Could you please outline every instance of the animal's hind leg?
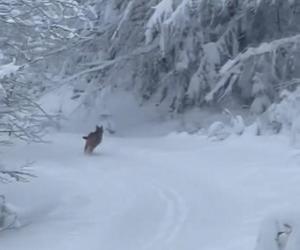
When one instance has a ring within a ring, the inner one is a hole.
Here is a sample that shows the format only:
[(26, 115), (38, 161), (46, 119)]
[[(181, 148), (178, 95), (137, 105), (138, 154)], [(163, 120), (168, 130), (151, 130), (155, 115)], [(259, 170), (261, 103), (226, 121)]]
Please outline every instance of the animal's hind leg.
[(90, 154), (91, 152), (90, 146), (86, 143), (86, 144), (84, 148), (84, 153), (86, 154)]
[(90, 146), (89, 149), (89, 154), (92, 154), (95, 148), (94, 146)]

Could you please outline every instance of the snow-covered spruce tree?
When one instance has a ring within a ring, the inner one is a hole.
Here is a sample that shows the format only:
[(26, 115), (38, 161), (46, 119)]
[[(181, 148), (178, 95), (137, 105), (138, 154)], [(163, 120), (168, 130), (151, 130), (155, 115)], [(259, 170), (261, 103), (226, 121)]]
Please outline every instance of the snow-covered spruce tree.
[[(15, 46), (5, 45), (5, 55), (16, 55), (17, 65), (28, 65), (22, 80), (31, 84), (30, 88), (37, 96), (61, 85), (68, 86), (68, 92), (74, 92), (67, 96), (79, 109), (83, 109), (85, 114), (100, 114), (103, 108), (109, 111), (109, 106), (102, 107), (103, 99), (111, 100), (116, 93), (124, 91), (132, 93), (140, 105), (149, 105), (155, 107), (165, 115), (169, 113), (183, 113), (191, 108), (211, 106), (233, 109), (245, 108), (258, 113), (265, 110), (268, 105), (278, 100), (280, 87), (286, 82), (298, 78), (300, 62), (297, 55), (299, 51), (298, 40), (300, 15), (298, 1), (218, 0), (123, 0), (69, 1), (54, 1), (53, 3), (69, 4), (67, 15), (61, 19), (57, 18), (60, 14), (52, 15), (60, 8), (51, 8), (50, 22), (37, 22), (42, 37), (34, 33), (35, 29), (26, 27), (26, 36), (14, 40), (13, 30), (6, 41), (26, 41), (19, 44), (15, 42)], [(261, 84), (257, 93), (256, 74), (260, 74)], [(9, 22), (5, 24), (10, 28), (19, 26)], [(61, 21), (64, 30), (55, 28)], [(11, 57), (6, 57), (4, 64), (11, 62)], [(44, 1), (29, 2), (35, 5)], [(35, 38), (27, 43), (28, 37)], [(63, 104), (57, 111), (64, 110)], [(22, 9), (21, 4), (15, 9)], [(36, 14), (39, 18), (42, 11)]]
[[(242, 16), (248, 17), (244, 21), (241, 19), (240, 33), (243, 43), (240, 45), (249, 44), (247, 50), (242, 50), (230, 60), (229, 60), (221, 67), (215, 87), (212, 90), (206, 97), (208, 101), (212, 100), (214, 104), (222, 102), (222, 106), (229, 101), (234, 103), (235, 107), (241, 106), (248, 107), (256, 113), (262, 113), (273, 102), (277, 100), (279, 96), (279, 87), (292, 80), (298, 78), (298, 74), (296, 70), (299, 64), (299, 60), (295, 58), (295, 54), (299, 53), (299, 30), (295, 26), (296, 21), (300, 18), (298, 12), (291, 10), (297, 7), (295, 1), (261, 1), (257, 2), (251, 1), (245, 1), (243, 6), (246, 12), (242, 11)], [(261, 43), (265, 40), (269, 41), (266, 43)], [(257, 46), (255, 49), (250, 46)], [(270, 19), (274, 22), (269, 23)], [(260, 25), (256, 24), (260, 21)], [(257, 25), (255, 29), (253, 25)]]
[[(300, 63), (296, 56), (299, 52), (298, 39), (300, 15), (298, 1), (276, 1), (238, 0), (231, 1), (215, 0), (141, 0), (111, 1), (103, 0), (94, 5), (95, 12), (99, 15), (94, 23), (94, 33), (87, 42), (74, 49), (66, 68), (65, 80), (74, 83), (74, 97), (84, 105), (97, 106), (97, 101), (91, 102), (86, 100), (96, 100), (100, 96), (100, 92), (107, 88), (122, 91), (129, 91), (134, 94), (141, 105), (148, 104), (158, 107), (165, 112), (183, 112), (190, 108), (210, 105), (252, 109), (256, 106), (255, 112), (264, 111), (268, 105), (278, 99), (278, 85), (298, 77)], [(259, 90), (255, 78), (258, 73), (261, 79)]]

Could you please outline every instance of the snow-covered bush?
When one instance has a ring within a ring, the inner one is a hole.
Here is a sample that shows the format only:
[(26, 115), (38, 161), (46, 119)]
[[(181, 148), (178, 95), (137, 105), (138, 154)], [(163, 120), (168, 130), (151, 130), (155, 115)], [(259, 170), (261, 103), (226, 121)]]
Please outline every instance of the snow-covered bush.
[(207, 133), (209, 138), (212, 138), (213, 140), (217, 140), (217, 141), (226, 139), (226, 138), (230, 136), (230, 128), (222, 122), (218, 121), (211, 124), (211, 125), (208, 129)]
[[(9, 229), (15, 228), (19, 226), (18, 215), (14, 208), (9, 204), (6, 201), (6, 200), (5, 196), (0, 194), (0, 232), (4, 230)], [(34, 175), (26, 171), (25, 166), (17, 170), (6, 170), (6, 168), (2, 165), (0, 165), (0, 186), (12, 181), (23, 182), (30, 180), (28, 179), (34, 177)]]
[(12, 135), (20, 139), (25, 140), (38, 142), (42, 141), (41, 138), (43, 128), (50, 121), (54, 122), (54, 118), (47, 114), (35, 101), (30, 88), (26, 83), (21, 83), (23, 74), (20, 66), (16, 65), (15, 61), (11, 62), (11, 63), (0, 65), (0, 81), (1, 79), (0, 88), (0, 143), (6, 134)]
[(299, 87), (294, 91), (289, 91), (285, 90), (281, 93), (280, 98), (281, 96), (281, 100), (278, 104), (274, 104), (269, 108), (268, 112), (271, 120), (273, 120), (279, 122), (287, 129), (291, 129), (292, 125), (293, 125), (294, 121), (296, 121), (300, 114), (300, 89)]
[(224, 113), (229, 116), (229, 120), (227, 123), (218, 121), (211, 124), (207, 131), (208, 135), (209, 138), (213, 138), (215, 140), (223, 140), (227, 138), (231, 135), (239, 135), (239, 136), (243, 134), (245, 130), (245, 124), (243, 118), (239, 115), (235, 116), (228, 110), (224, 110)]
[(262, 81), (263, 75), (257, 72), (256, 72), (252, 80), (253, 80), (252, 85), (253, 83), (252, 90), (252, 95), (254, 99), (251, 105), (250, 110), (254, 113), (258, 114), (262, 114), (271, 104), (271, 100), (268, 93), (269, 93), (267, 86), (263, 81), (263, 79)]
[(13, 211), (13, 210), (9, 204), (8, 205), (4, 196), (0, 195), (0, 232), (7, 229), (11, 229), (15, 227), (18, 227), (19, 222), (18, 221), (18, 217), (15, 211)]
[[(29, 163), (15, 170), (10, 169), (8, 170), (3, 166), (5, 165), (0, 164), (0, 185), (4, 185), (10, 182), (25, 182), (29, 181), (29, 179), (34, 177), (36, 177), (25, 168), (29, 167), (32, 163)], [(7, 203), (6, 200), (5, 196), (0, 194), (0, 232), (3, 230), (7, 229), (11, 229), (19, 226), (18, 215), (17, 213), (12, 206)]]
[(294, 143), (297, 141), (297, 136), (300, 132), (300, 88), (299, 87), (292, 91), (283, 90), (280, 96), (281, 102), (271, 105), (269, 109), (267, 110), (266, 115), (268, 119), (269, 124), (273, 124), (273, 127), (277, 127), (279, 131), (280, 130), (288, 131), (291, 135), (291, 142)]
[[(21, 81), (23, 74), (19, 71), (22, 71), (22, 67), (16, 64), (15, 59), (12, 62), (0, 65), (0, 145), (2, 146), (7, 144), (10, 142), (11, 136), (17, 137), (19, 139), (34, 142), (42, 142), (41, 136), (44, 126), (44, 122), (52, 119), (48, 114), (44, 112), (40, 106), (35, 101), (29, 86)], [(0, 231), (6, 229), (14, 227), (17, 225), (17, 215), (5, 201), (5, 197), (0, 195)], [(11, 181), (27, 181), (27, 179), (34, 176), (22, 169), (7, 170), (0, 163), (0, 186)]]
[(255, 250), (294, 250), (299, 248), (299, 217), (293, 213), (288, 213), (290, 214), (273, 216), (267, 219), (265, 219), (261, 226), (261, 230), (260, 230)]

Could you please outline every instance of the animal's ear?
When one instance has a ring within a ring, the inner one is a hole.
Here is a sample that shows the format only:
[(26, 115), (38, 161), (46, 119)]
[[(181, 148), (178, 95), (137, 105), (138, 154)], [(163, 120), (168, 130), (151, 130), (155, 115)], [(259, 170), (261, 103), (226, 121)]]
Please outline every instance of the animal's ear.
[(103, 130), (103, 126), (99, 127), (97, 124), (96, 129), (97, 130)]

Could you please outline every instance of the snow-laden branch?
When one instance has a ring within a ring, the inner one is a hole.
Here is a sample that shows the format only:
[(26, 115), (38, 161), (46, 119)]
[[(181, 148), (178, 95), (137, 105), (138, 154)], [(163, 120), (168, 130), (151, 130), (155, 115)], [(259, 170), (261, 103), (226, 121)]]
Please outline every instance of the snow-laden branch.
[(68, 82), (87, 74), (92, 72), (104, 70), (116, 64), (124, 61), (129, 60), (134, 57), (144, 55), (142, 54), (147, 54), (156, 49), (157, 49), (157, 44), (153, 44), (134, 50), (132, 53), (118, 57), (112, 60), (103, 60), (85, 64), (82, 66), (86, 66), (90, 67), (90, 68), (83, 70), (79, 72), (74, 75), (61, 80), (60, 82), (63, 83)]
[[(69, 41), (85, 39), (84, 33), (89, 29), (93, 29), (93, 22), (87, 17), (86, 13), (91, 12), (91, 6), (83, 4), (79, 5), (77, 1), (68, 0), (64, 1), (57, 0), (49, 1), (37, 1), (17, 0), (8, 2), (2, 0), (0, 3), (0, 22), (2, 22), (0, 29), (0, 31), (7, 40), (9, 41), (10, 47), (15, 49), (15, 57), (22, 56), (32, 61), (35, 57), (40, 57), (41, 52), (51, 49), (51, 50), (55, 49), (63, 43), (64, 45)], [(20, 32), (16, 34), (15, 30), (20, 30)], [(6, 32), (1, 32), (2, 29)]]
[[(239, 77), (242, 72), (245, 62), (251, 58), (261, 56), (265, 54), (270, 53), (273, 57), (276, 53), (275, 52), (282, 46), (287, 44), (291, 44), (291, 45), (295, 44), (300, 45), (300, 35), (296, 35), (294, 36), (275, 40), (269, 43), (263, 43), (259, 46), (255, 48), (249, 48), (244, 52), (239, 54), (233, 59), (224, 64), (220, 70), (219, 80), (214, 88), (207, 94), (205, 99), (209, 102), (214, 101), (218, 102), (225, 96), (231, 93), (233, 86)], [(296, 79), (280, 84), (281, 87), (286, 86), (295, 82), (299, 81)]]
[(229, 60), (221, 69), (220, 72), (221, 74), (225, 74), (230, 71), (234, 71), (234, 69), (238, 66), (240, 66), (239, 63), (243, 62), (250, 58), (250, 57), (257, 56), (261, 55), (266, 53), (273, 52), (279, 48), (281, 46), (290, 43), (300, 43), (300, 35), (295, 35), (295, 36), (283, 38), (281, 39), (275, 40), (271, 42), (267, 43), (267, 42), (263, 43), (257, 47), (256, 48), (252, 47), (248, 48), (245, 52), (241, 53), (234, 58), (233, 60)]
[(0, 79), (5, 78), (3, 77), (9, 76), (16, 73), (21, 67), (21, 66), (16, 65), (15, 58), (11, 63), (3, 65), (0, 66)]

